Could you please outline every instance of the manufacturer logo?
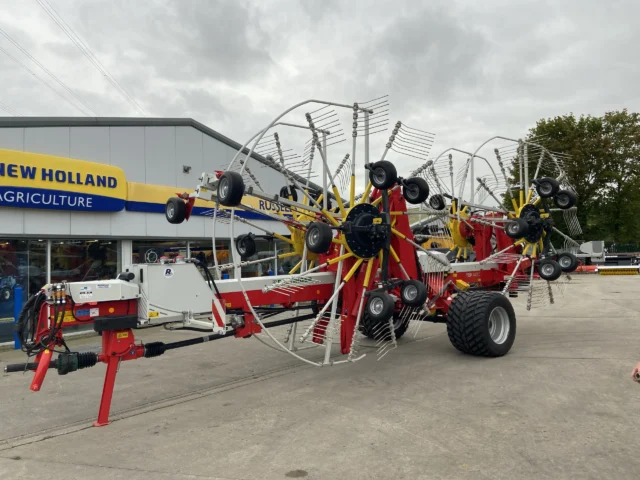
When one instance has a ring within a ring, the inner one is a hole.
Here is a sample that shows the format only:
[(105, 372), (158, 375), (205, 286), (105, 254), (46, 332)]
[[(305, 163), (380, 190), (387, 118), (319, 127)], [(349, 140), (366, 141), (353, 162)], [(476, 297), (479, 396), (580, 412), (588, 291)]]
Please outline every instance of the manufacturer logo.
[(172, 268), (165, 268), (164, 273), (165, 278), (171, 278), (174, 276), (174, 272)]

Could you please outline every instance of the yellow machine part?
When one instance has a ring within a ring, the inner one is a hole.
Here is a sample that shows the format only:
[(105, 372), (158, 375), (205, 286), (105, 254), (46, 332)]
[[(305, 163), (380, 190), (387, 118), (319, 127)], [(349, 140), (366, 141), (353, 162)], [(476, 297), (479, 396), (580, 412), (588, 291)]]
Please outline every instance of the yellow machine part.
[(617, 266), (619, 267), (604, 268), (606, 269), (600, 268), (598, 270), (598, 274), (601, 275), (640, 275), (640, 272), (637, 266)]
[(435, 238), (429, 239), (421, 245), (424, 249), (439, 248), (446, 248), (451, 250), (455, 248), (455, 244), (451, 238), (441, 237), (443, 238)]

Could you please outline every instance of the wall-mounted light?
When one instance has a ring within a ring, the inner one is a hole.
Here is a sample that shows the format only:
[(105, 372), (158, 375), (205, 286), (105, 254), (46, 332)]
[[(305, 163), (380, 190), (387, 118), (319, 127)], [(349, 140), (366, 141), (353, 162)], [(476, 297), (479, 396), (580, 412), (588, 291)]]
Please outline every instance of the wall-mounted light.
[(190, 173), (192, 167), (187, 165), (183, 165), (183, 173), (187, 174)]

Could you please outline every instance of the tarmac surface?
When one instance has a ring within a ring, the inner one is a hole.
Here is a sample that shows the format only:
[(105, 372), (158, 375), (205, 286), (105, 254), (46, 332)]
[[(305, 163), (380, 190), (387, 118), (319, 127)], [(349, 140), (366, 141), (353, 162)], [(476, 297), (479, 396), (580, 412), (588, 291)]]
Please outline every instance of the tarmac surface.
[[(0, 375), (0, 480), (42, 478), (87, 479), (257, 479), (490, 479), (640, 479), (640, 386), (631, 380), (631, 372), (640, 355), (640, 276), (574, 275), (563, 296), (555, 292), (555, 305), (527, 313), (524, 298), (513, 299), (518, 317), (517, 337), (511, 352), (503, 358), (487, 359), (461, 355), (450, 345), (444, 325), (424, 323), (415, 337), (403, 336), (398, 347), (378, 362), (374, 351), (359, 363), (321, 368), (310, 367), (253, 339), (227, 339), (171, 352), (157, 358), (123, 362), (117, 379), (110, 426), (99, 428), (90, 427), (97, 413), (105, 368), (101, 365), (61, 377), (51, 370), (40, 393), (28, 390), (32, 373)], [(135, 333), (146, 341), (174, 341), (199, 334), (158, 329)], [(25, 360), (21, 352), (1, 351), (0, 366)], [(73, 346), (97, 347), (98, 337), (74, 340)]]

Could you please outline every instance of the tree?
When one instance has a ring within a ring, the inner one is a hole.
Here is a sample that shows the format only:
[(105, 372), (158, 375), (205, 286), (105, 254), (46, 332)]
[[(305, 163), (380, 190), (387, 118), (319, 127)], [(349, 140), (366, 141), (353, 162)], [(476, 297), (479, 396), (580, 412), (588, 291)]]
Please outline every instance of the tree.
[[(603, 117), (583, 116), (577, 118), (572, 114), (539, 120), (527, 135), (527, 139), (535, 141), (536, 137), (549, 150), (560, 154), (569, 181), (576, 191), (578, 197), (577, 214), (586, 240), (602, 239), (622, 243), (636, 243), (640, 230), (640, 133), (640, 113), (630, 113), (626, 110), (607, 112)], [(519, 171), (517, 158), (511, 168), (511, 175), (515, 182), (519, 182)], [(531, 175), (535, 169), (537, 158), (529, 158)], [(554, 173), (542, 171), (538, 177)]]

